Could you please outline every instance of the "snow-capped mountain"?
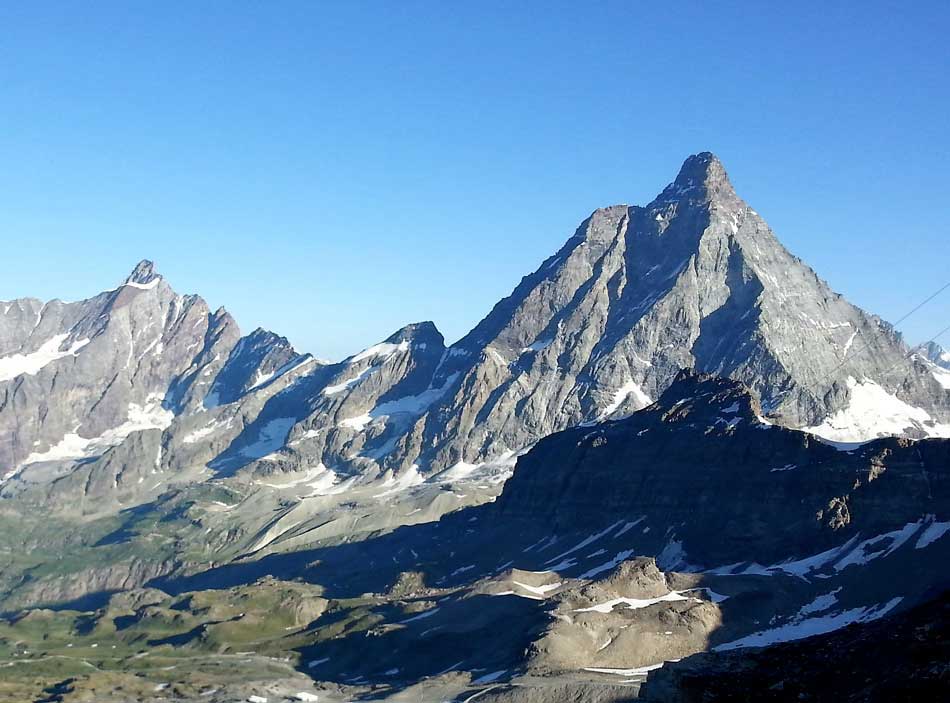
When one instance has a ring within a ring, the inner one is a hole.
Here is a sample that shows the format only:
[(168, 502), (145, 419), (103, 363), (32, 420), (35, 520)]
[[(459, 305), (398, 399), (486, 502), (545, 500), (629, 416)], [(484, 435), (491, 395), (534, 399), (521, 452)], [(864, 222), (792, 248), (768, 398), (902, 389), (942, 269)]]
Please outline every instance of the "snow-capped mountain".
[(707, 152), (688, 158), (676, 179), (647, 207), (616, 206), (596, 211), (558, 252), (542, 264), (465, 337), (449, 349), (432, 385), (448, 390), (415, 425), (412, 460), (435, 469), (461, 462), (474, 463), (526, 446), (557, 429), (625, 414), (645, 406), (664, 391), (683, 367), (729, 376), (749, 385), (772, 415), (793, 426), (809, 426), (835, 440), (860, 441), (881, 433), (946, 434), (950, 431), (950, 397), (909, 355), (892, 327), (847, 302), (783, 247), (759, 215), (736, 195), (718, 158)]
[(381, 481), (407, 488), (433, 476), (462, 477), (510, 459), (553, 431), (628, 414), (651, 403), (685, 367), (746, 382), (775, 422), (809, 429), (834, 441), (855, 442), (883, 434), (950, 435), (950, 394), (935, 361), (912, 355), (890, 325), (846, 302), (781, 245), (760, 216), (736, 195), (719, 159), (705, 152), (687, 159), (675, 180), (647, 206), (615, 206), (595, 211), (558, 252), (528, 276), (463, 339), (448, 348), (432, 322), (409, 325), (375, 346), (332, 365), (298, 353), (282, 337), (259, 329), (244, 338), (226, 311), (211, 312), (200, 297), (177, 295), (149, 262), (141, 262), (120, 287), (78, 303), (24, 299), (1, 304), (0, 327), (0, 474), (41, 483), (81, 468), (86, 486), (100, 485), (135, 502), (175, 480), (203, 480), (211, 476), (319, 473), (315, 491), (338, 490), (348, 481)]
[[(141, 498), (166, 480), (214, 457), (196, 451), (194, 460), (181, 447), (198, 444), (188, 421), (219, 403), (234, 402), (252, 389), (273, 385), (272, 377), (319, 365), (311, 357), (298, 355), (283, 338), (258, 330), (243, 339), (234, 321), (224, 309), (212, 313), (201, 297), (176, 294), (148, 261), (142, 261), (120, 287), (76, 303), (22, 299), (2, 304), (0, 344), (4, 354), (0, 362), (0, 474), (7, 481), (26, 468), (44, 481), (76, 470), (88, 475), (86, 493), (96, 484), (100, 460), (108, 459), (108, 488), (114, 492), (134, 485)], [(214, 451), (213, 442), (202, 442), (204, 452)]]
[(950, 353), (946, 352), (942, 347), (934, 342), (927, 342), (921, 349), (915, 358), (922, 362), (930, 371), (939, 384), (950, 391)]
[(934, 342), (928, 342), (923, 346), (923, 351), (927, 359), (942, 368), (950, 370), (950, 354), (946, 351), (938, 344)]

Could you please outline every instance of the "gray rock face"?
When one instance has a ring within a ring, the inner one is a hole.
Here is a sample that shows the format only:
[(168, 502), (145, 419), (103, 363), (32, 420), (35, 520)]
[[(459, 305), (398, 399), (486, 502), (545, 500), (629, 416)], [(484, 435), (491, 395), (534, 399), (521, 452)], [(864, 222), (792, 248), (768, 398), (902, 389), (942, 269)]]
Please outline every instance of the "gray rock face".
[(209, 408), (224, 404), (233, 403), (250, 391), (269, 382), (291, 366), (302, 361), (305, 357), (297, 354), (286, 338), (259, 328), (249, 335), (241, 339), (232, 349), (225, 363), (204, 400), (204, 405)]
[[(430, 321), (406, 326), (380, 343), (339, 363), (318, 367), (275, 395), (266, 403), (253, 423), (212, 465), (228, 473), (246, 467), (254, 474), (269, 474), (317, 467), (340, 480), (353, 475), (373, 479), (381, 473), (382, 460), (396, 450), (412, 423), (443, 391), (430, 385), (445, 350), (442, 336)], [(401, 480), (416, 481), (415, 471), (408, 471)]]

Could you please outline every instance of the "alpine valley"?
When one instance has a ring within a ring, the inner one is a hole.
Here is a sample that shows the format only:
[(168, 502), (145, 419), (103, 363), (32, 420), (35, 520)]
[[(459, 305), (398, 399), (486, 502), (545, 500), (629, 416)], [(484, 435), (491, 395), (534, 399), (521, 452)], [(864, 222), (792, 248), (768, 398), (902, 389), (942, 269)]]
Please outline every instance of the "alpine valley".
[(889, 323), (850, 304), (782, 246), (763, 219), (736, 194), (719, 159), (703, 152), (687, 159), (676, 177), (649, 205), (601, 208), (463, 338), (449, 347), (432, 321), (409, 324), (375, 345), (333, 364), (299, 352), (277, 333), (258, 329), (244, 336), (224, 308), (213, 312), (198, 295), (179, 295), (148, 260), (140, 262), (121, 285), (79, 302), (20, 299), (0, 304), (0, 701), (462, 701), (536, 703), (560, 701), (937, 700), (950, 692), (950, 536), (950, 356), (935, 344), (911, 349)]

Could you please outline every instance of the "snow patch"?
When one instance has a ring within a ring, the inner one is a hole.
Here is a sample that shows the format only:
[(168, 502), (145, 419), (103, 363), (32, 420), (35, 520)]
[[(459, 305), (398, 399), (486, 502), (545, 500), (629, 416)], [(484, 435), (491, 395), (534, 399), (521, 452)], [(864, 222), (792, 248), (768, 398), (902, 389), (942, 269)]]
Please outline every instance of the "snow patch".
[(418, 615), (409, 618), (396, 624), (406, 624), (414, 622), (420, 620), (425, 619), (434, 615), (439, 611), (439, 607), (435, 607)]
[(362, 431), (365, 427), (373, 421), (373, 417), (370, 414), (366, 413), (362, 415), (344, 419), (338, 423), (340, 425), (358, 431)]
[(647, 516), (642, 516), (634, 521), (627, 522), (613, 537), (619, 537), (627, 532), (644, 520)]
[[(666, 662), (662, 662), (656, 664), (640, 667), (627, 669), (617, 668), (608, 668), (586, 667), (583, 669), (586, 671), (624, 676), (645, 676), (650, 672), (662, 668)], [(674, 662), (680, 660), (669, 660)]]
[(389, 496), (420, 484), (425, 481), (424, 477), (419, 473), (417, 464), (412, 464), (409, 468), (397, 475), (390, 474), (381, 484), (381, 487), (388, 489), (374, 497), (378, 498)]
[(452, 373), (440, 387), (430, 387), (421, 393), (382, 403), (376, 406), (370, 413), (374, 418), (402, 413), (413, 415), (420, 415), (437, 400), (441, 398), (458, 377), (460, 373)]
[[(405, 396), (397, 399), (380, 403), (364, 414), (342, 420), (339, 425), (360, 431), (375, 420), (401, 414), (412, 416), (422, 415), (431, 405), (441, 398), (458, 377), (458, 372), (449, 376), (441, 387), (431, 387), (416, 395)], [(334, 392), (339, 392), (345, 386), (358, 382), (360, 376), (336, 387), (332, 387)], [(376, 367), (372, 367), (362, 374), (363, 375)], [(322, 391), (326, 394), (330, 389)]]
[(356, 385), (365, 377), (378, 368), (377, 366), (371, 366), (361, 371), (357, 375), (338, 384), (331, 385), (326, 387), (322, 390), (322, 395), (334, 395), (349, 389)]
[(161, 280), (161, 277), (157, 277), (146, 283), (142, 283), (131, 281), (127, 282), (122, 285), (125, 287), (129, 287), (138, 289), (143, 290), (149, 290), (154, 288), (158, 285)]
[(848, 353), (852, 346), (858, 334), (858, 330), (854, 330), (846, 343), (842, 352), (842, 358), (847, 357)]
[(617, 410), (631, 394), (643, 408), (653, 403), (649, 396), (644, 392), (639, 385), (631, 380), (629, 380), (617, 389), (610, 404), (605, 408), (599, 416), (597, 420), (602, 420), (608, 417)]
[(836, 594), (841, 591), (841, 586), (830, 593), (817, 596), (813, 601), (801, 607), (797, 614), (796, 618), (802, 618), (807, 615), (824, 612), (832, 608), (837, 602), (837, 598)]
[(533, 586), (516, 581), (513, 581), (514, 584), (538, 596), (544, 597), (545, 594), (558, 588), (562, 585), (562, 582), (540, 586)]
[(884, 604), (863, 608), (850, 609), (819, 617), (794, 620), (774, 629), (757, 632), (729, 643), (724, 643), (713, 648), (714, 652), (749, 647), (762, 647), (778, 643), (803, 639), (811, 636), (835, 631), (853, 623), (868, 622), (881, 618), (896, 607), (901, 601), (902, 597), (897, 597)]
[(348, 362), (354, 363), (365, 359), (381, 357), (381, 356), (390, 357), (396, 353), (408, 351), (410, 347), (410, 343), (405, 340), (397, 344), (393, 343), (382, 343), (372, 346), (350, 358)]
[(949, 371), (938, 366), (932, 366), (931, 371), (934, 377), (943, 388), (950, 389), (950, 371)]
[(634, 554), (635, 550), (630, 549), (619, 552), (614, 558), (607, 562), (591, 569), (579, 576), (579, 578), (592, 578), (600, 573), (614, 568)]
[(471, 464), (462, 460), (438, 474), (435, 479), (441, 483), (453, 483), (465, 480), (483, 480), (493, 484), (502, 483), (512, 474), (519, 452), (510, 450), (479, 464)]
[(770, 469), (770, 472), (783, 472), (795, 469), (798, 466), (794, 464), (787, 464), (787, 465)]
[(55, 445), (44, 452), (33, 452), (11, 472), (3, 480), (13, 477), (22, 467), (40, 462), (73, 460), (101, 455), (106, 450), (120, 444), (134, 432), (154, 429), (165, 430), (174, 419), (174, 414), (162, 407), (164, 395), (152, 393), (148, 395), (144, 405), (129, 402), (128, 411), (128, 419), (120, 425), (105, 432), (97, 437), (91, 438), (82, 437), (77, 433), (78, 427), (72, 433), (68, 433)]
[(629, 609), (634, 610), (645, 608), (660, 603), (666, 602), (689, 601), (702, 602), (698, 599), (693, 597), (683, 595), (682, 592), (672, 591), (664, 595), (656, 598), (644, 599), (618, 598), (586, 608), (577, 609), (573, 612), (587, 612), (610, 613), (617, 605), (626, 605)]
[(900, 529), (865, 540), (858, 544), (855, 548), (834, 564), (834, 570), (839, 571), (853, 565), (864, 565), (874, 559), (886, 556), (894, 552), (909, 540), (920, 528), (921, 522), (915, 522), (906, 525)]
[(66, 351), (61, 351), (60, 347), (69, 335), (64, 333), (53, 337), (41, 345), (36, 351), (26, 354), (14, 354), (10, 356), (0, 358), (0, 382), (10, 380), (21, 375), (34, 375), (47, 365), (59, 359), (71, 356), (76, 356), (81, 349), (89, 343), (89, 339), (76, 340)]
[(915, 545), (915, 549), (921, 549), (926, 547), (942, 537), (950, 530), (950, 522), (933, 522), (921, 533)]
[(950, 437), (950, 424), (937, 424), (925, 410), (909, 405), (884, 389), (873, 381), (866, 379), (860, 382), (849, 376), (846, 383), (850, 391), (850, 398), (848, 406), (832, 414), (819, 425), (803, 428), (807, 432), (834, 442), (861, 442), (884, 435), (900, 436), (908, 429), (919, 429), (932, 436)]
[(657, 566), (664, 571), (683, 570), (687, 570), (686, 554), (681, 541), (675, 540), (671, 540), (656, 557)]
[(181, 441), (185, 444), (191, 444), (196, 443), (213, 434), (221, 430), (229, 428), (233, 425), (233, 417), (226, 420), (214, 420), (208, 424), (193, 431), (186, 435)]
[(336, 473), (329, 469), (321, 462), (315, 467), (307, 470), (303, 474), (283, 483), (274, 483), (262, 481), (257, 481), (258, 484), (277, 489), (291, 488), (304, 485), (314, 490), (307, 497), (323, 495), (337, 483), (339, 477)]
[(257, 440), (241, 449), (240, 453), (243, 457), (251, 459), (259, 459), (279, 449), (283, 446), (290, 431), (297, 420), (292, 417), (276, 418), (268, 422), (259, 430)]
[(862, 566), (873, 560), (890, 555), (905, 544), (919, 531), (922, 526), (927, 525), (918, 539), (918, 546), (926, 537), (936, 539), (950, 529), (950, 523), (933, 523), (933, 516), (927, 516), (916, 522), (909, 523), (899, 529), (860, 541), (858, 536), (853, 537), (843, 544), (820, 553), (799, 559), (766, 566), (755, 563), (738, 563), (706, 570), (706, 573), (721, 575), (759, 575), (770, 576), (783, 573), (807, 580), (818, 572), (829, 569), (839, 572), (850, 566)]
[(572, 548), (554, 557), (546, 562), (545, 565), (562, 560), (569, 555), (586, 547), (615, 529), (623, 521), (617, 521), (602, 531), (588, 537)]
[(537, 352), (541, 351), (550, 346), (553, 341), (553, 337), (548, 339), (540, 340), (536, 341), (530, 345), (521, 349), (521, 354), (532, 352)]

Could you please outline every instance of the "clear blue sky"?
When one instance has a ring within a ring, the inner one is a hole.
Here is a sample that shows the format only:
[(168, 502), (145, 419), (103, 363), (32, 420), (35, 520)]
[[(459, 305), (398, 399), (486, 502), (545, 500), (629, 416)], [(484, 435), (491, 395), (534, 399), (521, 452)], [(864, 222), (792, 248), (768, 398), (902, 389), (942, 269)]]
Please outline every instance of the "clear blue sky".
[[(301, 349), (335, 359), (367, 346), (412, 320), (433, 319), (451, 342), (463, 334), (599, 205), (647, 203), (674, 175), (686, 155), (708, 149), (720, 155), (741, 195), (763, 214), (786, 245), (853, 301), (893, 321), (950, 278), (950, 50), (950, 5), (944, 2), (749, 3), (141, 2), (4, 2), (0, 9), (0, 297), (81, 298), (118, 283), (140, 258), (151, 258), (179, 292), (200, 292), (213, 307), (224, 304), (247, 331), (261, 325), (286, 335)], [(921, 341), (950, 322), (950, 291), (902, 325), (910, 341)]]

